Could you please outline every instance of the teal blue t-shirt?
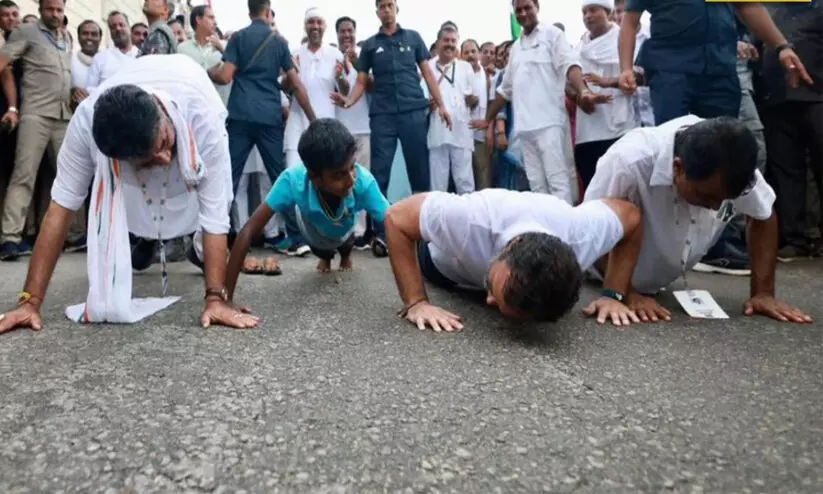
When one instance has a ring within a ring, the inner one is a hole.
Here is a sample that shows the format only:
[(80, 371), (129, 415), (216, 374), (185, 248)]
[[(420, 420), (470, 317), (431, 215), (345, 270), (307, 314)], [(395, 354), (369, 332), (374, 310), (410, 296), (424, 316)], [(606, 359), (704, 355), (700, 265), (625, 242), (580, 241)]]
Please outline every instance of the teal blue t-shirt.
[(310, 224), (319, 234), (328, 239), (344, 239), (353, 231), (359, 212), (365, 211), (376, 221), (382, 223), (390, 203), (381, 192), (376, 180), (368, 170), (356, 163), (356, 179), (351, 193), (343, 199), (334, 215), (334, 220), (327, 215), (309, 178), (306, 167), (301, 163), (288, 168), (280, 174), (267, 197), (266, 204), (275, 212), (286, 213), (296, 208), (305, 223)]

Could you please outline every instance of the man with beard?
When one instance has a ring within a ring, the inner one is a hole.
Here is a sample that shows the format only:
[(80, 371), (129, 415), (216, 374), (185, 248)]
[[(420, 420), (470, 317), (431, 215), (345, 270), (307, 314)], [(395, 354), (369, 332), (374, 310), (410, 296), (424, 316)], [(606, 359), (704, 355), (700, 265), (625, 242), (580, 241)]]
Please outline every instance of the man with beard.
[(85, 99), (88, 95), (86, 88), (88, 84), (89, 76), (94, 57), (97, 55), (102, 38), (102, 29), (97, 23), (91, 20), (86, 20), (78, 26), (78, 41), (81, 49), (72, 56), (72, 104), (75, 107)]
[(86, 87), (89, 93), (93, 92), (99, 85), (119, 71), (122, 65), (129, 62), (137, 57), (139, 50), (132, 45), (130, 28), (127, 16), (119, 11), (113, 11), (108, 15), (107, 22), (114, 46), (94, 56)]

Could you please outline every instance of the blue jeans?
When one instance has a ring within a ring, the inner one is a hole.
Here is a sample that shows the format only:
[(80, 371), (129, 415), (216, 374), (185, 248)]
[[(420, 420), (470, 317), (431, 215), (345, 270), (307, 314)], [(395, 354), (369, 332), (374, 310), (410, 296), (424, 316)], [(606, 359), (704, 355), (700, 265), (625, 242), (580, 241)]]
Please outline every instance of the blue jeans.
[[(261, 155), (263, 164), (273, 185), (285, 167), (283, 134), (284, 130), (283, 125), (273, 126), (233, 119), (227, 119), (227, 127), (229, 142), (229, 147), (232, 169), (233, 195), (236, 193), (238, 185), (252, 148), (256, 146)], [(286, 232), (293, 244), (306, 243), (297, 226), (294, 213), (284, 214)]]

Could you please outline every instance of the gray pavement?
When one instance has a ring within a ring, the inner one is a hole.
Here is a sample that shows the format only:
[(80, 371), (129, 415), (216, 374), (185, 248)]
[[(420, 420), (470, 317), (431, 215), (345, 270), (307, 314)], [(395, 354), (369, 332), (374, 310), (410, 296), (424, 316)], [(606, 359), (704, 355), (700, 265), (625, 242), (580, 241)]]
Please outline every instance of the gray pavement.
[[(393, 316), (399, 304), (387, 261), (362, 254), (352, 274), (322, 277), (313, 272), (314, 259), (285, 260), (283, 277), (243, 277), (239, 296), (266, 319), (259, 331), (203, 330), (196, 325), (202, 301), (202, 278), (185, 262), (171, 268), (171, 289), (185, 300), (139, 325), (82, 327), (63, 318), (62, 307), (85, 298), (85, 257), (69, 255), (60, 262), (47, 302), (43, 332), (20, 331), (0, 337), (0, 493), (47, 492), (220, 492), (304, 492), (327, 493), (396, 492), (719, 492), (816, 493), (823, 492), (823, 341), (820, 324), (796, 326), (738, 315), (748, 289), (748, 279), (693, 274), (690, 285), (709, 289), (733, 318), (727, 321), (692, 321), (678, 310), (672, 323), (637, 326), (624, 330), (599, 326), (576, 313), (557, 325), (523, 329), (504, 322), (494, 311), (461, 297), (431, 289), (434, 300), (466, 317), (467, 331), (453, 336), (421, 332)], [(779, 293), (823, 320), (823, 261), (780, 266)], [(26, 264), (2, 264), (0, 300), (13, 301), (24, 280)], [(156, 295), (159, 290), (159, 270), (135, 276), (137, 295)], [(581, 299), (589, 300), (597, 291), (587, 287)]]

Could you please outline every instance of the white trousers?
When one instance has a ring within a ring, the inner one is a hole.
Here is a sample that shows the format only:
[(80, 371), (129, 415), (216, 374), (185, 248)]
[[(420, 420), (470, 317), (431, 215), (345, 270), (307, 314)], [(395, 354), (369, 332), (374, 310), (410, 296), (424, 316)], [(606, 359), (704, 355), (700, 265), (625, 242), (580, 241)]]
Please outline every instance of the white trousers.
[(465, 194), (475, 191), (474, 177), (472, 163), (472, 149), (458, 147), (448, 144), (429, 149), (430, 162), (431, 191), (448, 191), (450, 172), (454, 182), (457, 194)]
[[(365, 168), (370, 170), (370, 159), (371, 155), (370, 142), (370, 134), (354, 135), (357, 143), (357, 151), (355, 154), (355, 161)], [(355, 237), (359, 237), (364, 235), (367, 229), (367, 213), (364, 211), (360, 211), (357, 222), (355, 226), (354, 233)]]
[(526, 175), (532, 192), (551, 194), (571, 204), (573, 199), (571, 188), (571, 171), (567, 165), (566, 142), (567, 135), (563, 126), (552, 126), (542, 129), (519, 133), (518, 137), (523, 158)]

